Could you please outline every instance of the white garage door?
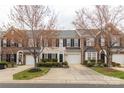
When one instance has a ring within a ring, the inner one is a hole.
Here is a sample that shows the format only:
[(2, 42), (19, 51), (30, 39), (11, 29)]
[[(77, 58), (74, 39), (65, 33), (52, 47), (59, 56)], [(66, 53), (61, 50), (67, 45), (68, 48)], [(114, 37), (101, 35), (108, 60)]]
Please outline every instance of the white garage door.
[(32, 55), (26, 55), (26, 65), (33, 65), (34, 63), (34, 59)]
[(66, 61), (70, 64), (80, 64), (81, 62), (81, 55), (79, 54), (69, 54), (66, 59)]
[(124, 54), (113, 54), (112, 57), (112, 62), (121, 63), (119, 64), (124, 64)]

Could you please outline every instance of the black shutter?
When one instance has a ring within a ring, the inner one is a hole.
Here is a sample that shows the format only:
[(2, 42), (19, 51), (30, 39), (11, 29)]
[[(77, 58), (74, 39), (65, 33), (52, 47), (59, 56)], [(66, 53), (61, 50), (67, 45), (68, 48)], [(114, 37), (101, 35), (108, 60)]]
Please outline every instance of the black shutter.
[(67, 45), (67, 40), (65, 39), (63, 39), (63, 47), (66, 47)]
[(78, 47), (80, 47), (80, 39), (78, 39)]
[(14, 62), (16, 62), (16, 54), (14, 54)]
[(71, 47), (74, 47), (74, 39), (71, 39)]
[(1, 39), (1, 47), (3, 47), (3, 39)]
[(42, 59), (44, 59), (44, 54), (42, 54)]
[(48, 54), (48, 59), (51, 59), (51, 54)]
[(59, 47), (59, 39), (56, 39), (56, 47)]
[(56, 55), (56, 60), (57, 58), (57, 53)]

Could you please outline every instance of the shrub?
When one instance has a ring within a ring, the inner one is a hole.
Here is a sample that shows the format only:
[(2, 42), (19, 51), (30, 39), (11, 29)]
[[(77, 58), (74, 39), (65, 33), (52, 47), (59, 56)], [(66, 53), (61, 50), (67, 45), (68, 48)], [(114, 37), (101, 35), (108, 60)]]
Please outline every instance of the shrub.
[(108, 67), (108, 66), (105, 62), (103, 65), (104, 67)]
[(0, 62), (0, 69), (4, 69), (7, 68), (7, 62)]
[(14, 62), (7, 62), (7, 67), (10, 68), (15, 67), (16, 63)]
[(120, 63), (116, 63), (116, 66), (119, 67), (122, 65)]
[(114, 67), (118, 66), (116, 67), (119, 67), (122, 65), (120, 63), (112, 62), (112, 66)]
[(55, 59), (50, 60), (53, 62), (57, 62), (59, 60)]
[(42, 70), (38, 67), (34, 67), (36, 68), (32, 68), (27, 71), (29, 72), (38, 72)]
[(88, 62), (86, 66), (89, 67), (93, 67), (94, 65), (94, 63), (90, 62)]
[(68, 65), (68, 62), (66, 61), (61, 63), (63, 64), (61, 65)]
[(59, 67), (68, 66), (68, 63), (66, 62), (47, 62), (43, 63), (45, 62), (39, 62), (41, 63), (37, 63), (37, 67)]
[(116, 65), (116, 63), (114, 62), (112, 62), (112, 66), (115, 67)]
[(55, 59), (41, 59), (41, 62), (57, 62), (59, 60)]
[(83, 65), (87, 65), (87, 61), (88, 62), (86, 59), (83, 63)]

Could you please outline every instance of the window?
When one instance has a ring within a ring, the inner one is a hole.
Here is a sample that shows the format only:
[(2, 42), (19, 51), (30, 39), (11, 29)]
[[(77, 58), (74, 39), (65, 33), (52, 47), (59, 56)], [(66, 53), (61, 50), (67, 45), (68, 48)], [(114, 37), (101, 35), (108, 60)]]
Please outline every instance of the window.
[(87, 38), (86, 41), (86, 46), (94, 46), (94, 38)]
[(3, 39), (3, 47), (6, 47), (7, 45), (7, 40), (5, 39)]
[(6, 54), (2, 54), (2, 60), (5, 61), (6, 61)]
[(29, 39), (28, 44), (29, 47), (32, 47), (33, 45), (33, 39)]
[(44, 54), (44, 59), (48, 59), (48, 54)]
[(92, 60), (95, 60), (96, 58), (96, 52), (92, 52)]
[(11, 46), (15, 46), (14, 40), (11, 40)]
[(101, 40), (101, 46), (105, 46), (105, 40), (102, 36), (100, 42)]
[(22, 47), (22, 44), (20, 43), (18, 43), (18, 47)]
[(74, 47), (78, 47), (79, 45), (79, 39), (74, 39)]
[(59, 39), (56, 39), (56, 47), (59, 47)]
[(52, 54), (52, 59), (56, 59), (57, 58), (57, 54)]
[(86, 55), (85, 60), (96, 60), (97, 54), (96, 52), (86, 52), (85, 55)]
[(71, 45), (71, 39), (67, 39), (67, 47), (70, 47)]
[(87, 60), (91, 60), (91, 52), (88, 52), (87, 55)]
[[(64, 39), (63, 40), (63, 47), (66, 47), (67, 46), (67, 42), (66, 41), (68, 40)], [(61, 46), (61, 41), (60, 44)]]
[(14, 54), (12, 54), (11, 53), (10, 58), (13, 63), (15, 60), (14, 61), (15, 57), (14, 59)]
[(48, 47), (48, 40), (46, 38), (44, 41), (44, 46), (47, 47)]

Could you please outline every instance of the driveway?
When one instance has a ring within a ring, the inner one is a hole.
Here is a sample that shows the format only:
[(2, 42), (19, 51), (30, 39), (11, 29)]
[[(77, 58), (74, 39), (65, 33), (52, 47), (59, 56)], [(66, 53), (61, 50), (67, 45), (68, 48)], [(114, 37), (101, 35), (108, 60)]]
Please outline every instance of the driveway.
[(37, 83), (48, 84), (109, 84), (113, 85), (111, 84), (117, 85), (124, 84), (124, 80), (116, 78), (103, 75), (94, 71), (87, 67), (83, 66), (79, 64), (73, 64), (75, 65), (70, 65), (70, 68), (51, 68), (51, 69), (46, 75), (36, 78), (35, 78), (31, 80), (12, 80), (12, 76), (13, 74), (24, 70), (31, 67), (32, 66), (20, 66), (16, 68), (10, 68), (2, 70), (0, 70), (0, 83), (29, 83), (33, 84)]
[(52, 68), (49, 72), (49, 73), (44, 76), (33, 79), (34, 80), (40, 80), (46, 82), (44, 81), (51, 83), (49, 82), (54, 83), (61, 83), (59, 82), (68, 83), (79, 83), (77, 84), (81, 83), (86, 84), (84, 83), (89, 84), (124, 84), (124, 80), (119, 79), (117, 78), (105, 76), (92, 70), (87, 67), (83, 66), (79, 64), (73, 64), (75, 65), (70, 65), (70, 68)]
[(15, 74), (16, 73), (24, 70), (32, 67), (32, 65), (26, 65), (22, 66), (18, 66), (14, 68), (9, 68), (0, 70), (0, 81), (8, 81), (13, 80), (13, 74)]

